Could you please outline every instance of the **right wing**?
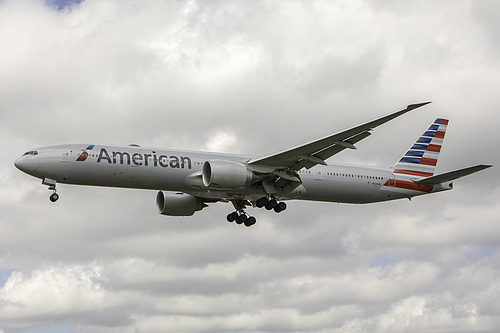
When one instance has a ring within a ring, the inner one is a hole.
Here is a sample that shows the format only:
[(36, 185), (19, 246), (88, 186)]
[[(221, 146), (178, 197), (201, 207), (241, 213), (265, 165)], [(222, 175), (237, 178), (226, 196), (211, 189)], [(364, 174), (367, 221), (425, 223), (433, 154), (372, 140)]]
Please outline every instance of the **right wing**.
[(430, 103), (410, 104), (404, 109), (360, 125), (297, 147), (274, 154), (262, 157), (255, 158), (248, 161), (249, 166), (258, 168), (260, 166), (268, 168), (294, 171), (298, 171), (304, 167), (308, 169), (318, 164), (326, 165), (325, 160), (331, 157), (347, 148), (356, 149), (354, 144), (371, 135), (370, 131), (375, 128), (385, 123), (410, 111)]

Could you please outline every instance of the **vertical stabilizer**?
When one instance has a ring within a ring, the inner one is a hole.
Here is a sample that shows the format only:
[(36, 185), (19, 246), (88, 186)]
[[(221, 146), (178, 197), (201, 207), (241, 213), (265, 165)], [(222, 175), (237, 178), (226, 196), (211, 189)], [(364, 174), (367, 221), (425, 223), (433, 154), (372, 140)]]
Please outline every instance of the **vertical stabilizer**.
[(448, 123), (447, 119), (438, 118), (434, 122), (427, 130), (406, 153), (394, 166), (394, 173), (406, 174), (427, 177), (433, 176), (435, 171), (436, 166)]

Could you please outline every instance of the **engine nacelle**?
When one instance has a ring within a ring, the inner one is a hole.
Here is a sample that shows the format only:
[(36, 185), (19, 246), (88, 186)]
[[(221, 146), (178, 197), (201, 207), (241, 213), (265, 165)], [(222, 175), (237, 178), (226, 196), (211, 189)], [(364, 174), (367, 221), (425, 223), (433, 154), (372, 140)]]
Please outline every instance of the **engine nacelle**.
[(231, 189), (244, 186), (252, 181), (253, 177), (253, 173), (242, 163), (232, 161), (220, 160), (212, 160), (204, 163), (202, 173), (202, 177), (203, 183), (206, 187), (222, 189)]
[(182, 193), (178, 193), (164, 192), (160, 191), (157, 195), (156, 200), (157, 209), (159, 213), (163, 215), (176, 216), (191, 216), (197, 211), (201, 210), (205, 206), (200, 198), (188, 194)]

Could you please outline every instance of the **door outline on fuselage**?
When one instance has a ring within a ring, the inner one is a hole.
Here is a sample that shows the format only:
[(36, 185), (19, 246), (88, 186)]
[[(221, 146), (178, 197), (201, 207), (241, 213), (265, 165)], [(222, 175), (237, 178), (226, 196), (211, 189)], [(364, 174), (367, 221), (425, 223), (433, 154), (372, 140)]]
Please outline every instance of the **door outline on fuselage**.
[(72, 151), (68, 149), (61, 149), (60, 152), (60, 161), (63, 162), (69, 162), (71, 158), (72, 154)]
[(323, 180), (322, 170), (319, 168), (315, 168), (314, 173), (314, 180), (321, 181)]

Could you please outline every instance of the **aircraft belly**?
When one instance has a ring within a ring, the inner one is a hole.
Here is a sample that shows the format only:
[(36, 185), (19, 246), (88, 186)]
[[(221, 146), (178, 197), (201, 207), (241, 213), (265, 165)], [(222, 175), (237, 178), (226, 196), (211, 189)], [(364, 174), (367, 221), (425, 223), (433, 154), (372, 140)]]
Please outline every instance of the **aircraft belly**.
[(169, 190), (183, 190), (184, 178), (193, 170), (176, 169), (156, 168), (152, 166), (148, 167), (137, 167), (128, 165), (114, 164), (79, 164), (79, 162), (69, 162), (52, 169), (58, 170), (52, 173), (57, 175), (56, 180), (62, 183), (96, 186), (148, 189)]
[(324, 179), (320, 181), (316, 180), (304, 180), (303, 184), (307, 191), (306, 195), (302, 199), (306, 200), (335, 202), (348, 203), (364, 203), (381, 187), (377, 185), (373, 185), (363, 181), (347, 181), (335, 179)]

